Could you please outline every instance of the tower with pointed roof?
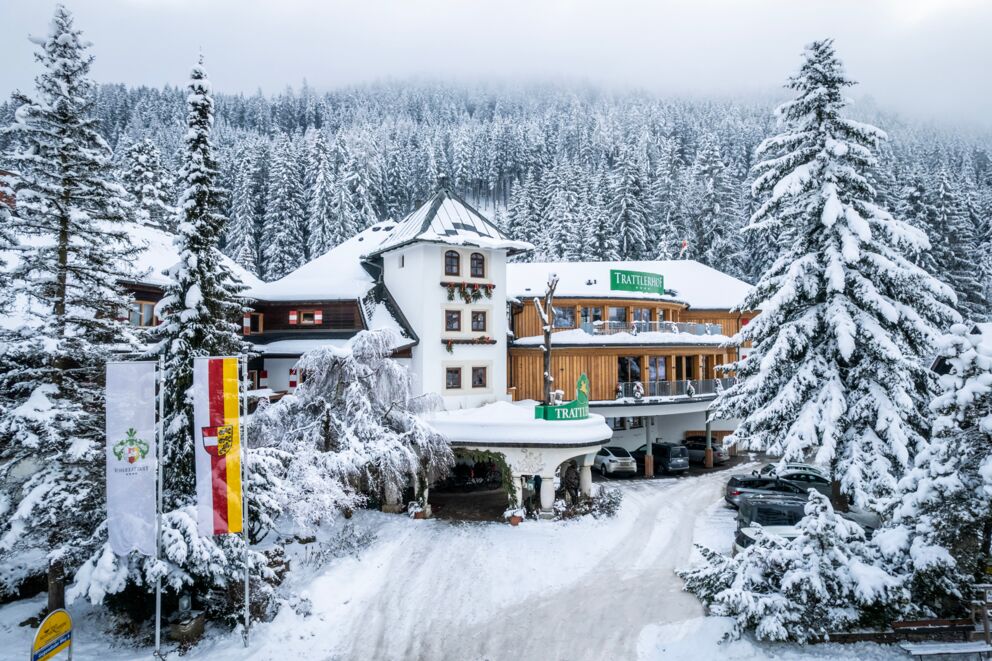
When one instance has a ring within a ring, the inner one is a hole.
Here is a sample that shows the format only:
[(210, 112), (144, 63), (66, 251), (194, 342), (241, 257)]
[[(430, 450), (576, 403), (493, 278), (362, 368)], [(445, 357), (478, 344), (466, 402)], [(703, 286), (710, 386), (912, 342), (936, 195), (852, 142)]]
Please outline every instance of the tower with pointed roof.
[(506, 260), (508, 255), (531, 249), (530, 244), (509, 239), (490, 221), (450, 189), (443, 176), (434, 195), (399, 223), (388, 238), (364, 257), (369, 266), (380, 271), (382, 281), (420, 341), (412, 350), (411, 367), (418, 391), (440, 393), (449, 409), (472, 407), (488, 402), (507, 399), (507, 375)]

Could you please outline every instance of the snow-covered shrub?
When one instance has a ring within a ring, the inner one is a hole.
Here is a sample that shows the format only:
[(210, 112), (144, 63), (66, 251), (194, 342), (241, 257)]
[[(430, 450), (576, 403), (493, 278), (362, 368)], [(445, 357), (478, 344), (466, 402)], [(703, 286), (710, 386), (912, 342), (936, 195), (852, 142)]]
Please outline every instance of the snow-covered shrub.
[(854, 626), (875, 624), (885, 620), (887, 614), (900, 611), (909, 596), (901, 580), (879, 568), (881, 561), (877, 550), (866, 542), (864, 532), (858, 525), (837, 515), (824, 495), (811, 491), (804, 517), (797, 526), (800, 534), (790, 542), (759, 530), (754, 543), (734, 558), (725, 558), (707, 549), (700, 550), (707, 562), (704, 566), (679, 572), (685, 583), (685, 589), (694, 593), (709, 606), (712, 614), (735, 617), (735, 635), (750, 629), (759, 639), (807, 641), (828, 637), (830, 633), (847, 630)]
[(365, 549), (372, 545), (376, 540), (376, 534), (370, 530), (357, 528), (352, 522), (345, 522), (329, 539), (322, 541), (314, 541), (305, 545), (301, 562), (305, 566), (312, 569), (319, 569), (334, 559), (350, 556), (356, 557)]
[(556, 500), (554, 506), (554, 519), (570, 519), (590, 515), (594, 518), (609, 518), (616, 515), (622, 502), (623, 495), (621, 489), (602, 487), (594, 491), (593, 496), (580, 498), (575, 502), (569, 504), (564, 500)]
[(293, 394), (255, 414), (255, 437), (289, 456), (285, 486), (291, 494), (286, 512), (301, 531), (312, 531), (341, 512), (359, 507), (368, 495), (380, 502), (399, 502), (404, 491), (411, 486), (418, 495), (423, 485), (446, 474), (454, 458), (448, 442), (420, 418), (438, 405), (435, 397), (412, 397), (411, 376), (406, 368), (389, 358), (399, 339), (392, 331), (371, 331), (357, 334), (344, 350), (326, 346), (304, 354), (297, 365), (306, 378)]

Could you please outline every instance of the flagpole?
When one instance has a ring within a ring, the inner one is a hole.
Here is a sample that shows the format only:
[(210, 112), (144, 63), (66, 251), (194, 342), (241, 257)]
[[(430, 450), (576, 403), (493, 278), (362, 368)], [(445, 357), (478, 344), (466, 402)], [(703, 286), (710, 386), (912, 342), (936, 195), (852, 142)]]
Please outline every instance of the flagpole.
[(241, 480), (243, 505), (242, 528), (244, 548), (244, 646), (247, 647), (249, 643), (249, 577), (248, 554), (248, 506), (246, 477), (248, 412), (247, 399), (247, 357), (243, 355), (238, 357), (241, 363), (241, 403), (242, 413), (240, 434), (241, 470)]
[[(157, 436), (157, 501), (156, 524), (156, 560), (160, 562), (161, 550), (161, 529), (163, 502), (163, 464), (162, 460), (164, 440), (164, 356), (160, 356), (158, 363), (158, 413)], [(155, 656), (161, 658), (161, 574), (156, 577), (155, 600)]]

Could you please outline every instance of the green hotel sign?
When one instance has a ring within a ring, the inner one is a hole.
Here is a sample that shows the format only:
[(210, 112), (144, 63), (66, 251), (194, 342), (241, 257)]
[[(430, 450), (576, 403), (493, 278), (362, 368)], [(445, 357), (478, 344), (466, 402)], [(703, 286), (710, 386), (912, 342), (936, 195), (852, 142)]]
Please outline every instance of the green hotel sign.
[(589, 407), (588, 400), (590, 389), (589, 380), (584, 372), (576, 382), (576, 397), (573, 401), (557, 406), (539, 405), (535, 406), (535, 419), (542, 419), (552, 421), (561, 421), (587, 419), (589, 415)]
[(658, 274), (645, 272), (610, 269), (610, 289), (614, 291), (626, 291), (655, 293), (660, 295), (664, 294), (664, 277)]

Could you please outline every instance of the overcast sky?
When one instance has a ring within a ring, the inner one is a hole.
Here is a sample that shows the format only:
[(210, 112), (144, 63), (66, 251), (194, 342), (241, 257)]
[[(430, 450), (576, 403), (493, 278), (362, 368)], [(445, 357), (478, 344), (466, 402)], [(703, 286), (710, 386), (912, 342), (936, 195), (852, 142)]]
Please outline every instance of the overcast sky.
[[(320, 91), (347, 84), (415, 76), (435, 79), (546, 80), (560, 77), (644, 88), (662, 93), (720, 95), (776, 91), (798, 64), (803, 44), (816, 38), (832, 36), (851, 76), (861, 83), (852, 95), (873, 97), (881, 106), (914, 116), (992, 125), (992, 0), (353, 0), (67, 0), (79, 26), (94, 44), (94, 76), (98, 81), (148, 85), (181, 84), (201, 47), (216, 90), (275, 92), (305, 79)], [(0, 94), (30, 87), (36, 68), (27, 34), (44, 35), (54, 3), (47, 0), (0, 0)]]

